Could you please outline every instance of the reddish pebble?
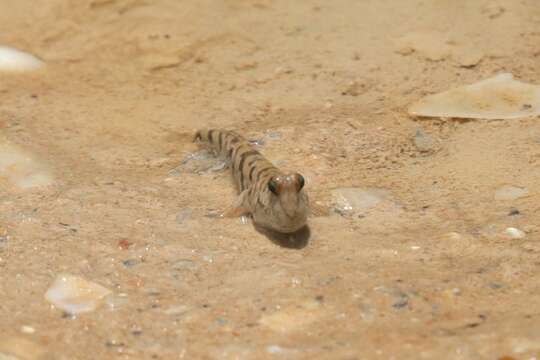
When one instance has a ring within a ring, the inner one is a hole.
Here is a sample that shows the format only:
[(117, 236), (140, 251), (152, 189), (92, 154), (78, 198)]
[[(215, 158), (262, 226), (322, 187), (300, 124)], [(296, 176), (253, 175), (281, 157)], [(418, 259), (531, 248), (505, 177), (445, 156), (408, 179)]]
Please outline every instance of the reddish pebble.
[(132, 278), (127, 281), (128, 285), (138, 288), (139, 288), (144, 285), (144, 280), (140, 278), (136, 277), (137, 278)]
[(123, 250), (127, 250), (132, 244), (127, 239), (123, 239), (118, 242), (118, 247), (122, 249)]

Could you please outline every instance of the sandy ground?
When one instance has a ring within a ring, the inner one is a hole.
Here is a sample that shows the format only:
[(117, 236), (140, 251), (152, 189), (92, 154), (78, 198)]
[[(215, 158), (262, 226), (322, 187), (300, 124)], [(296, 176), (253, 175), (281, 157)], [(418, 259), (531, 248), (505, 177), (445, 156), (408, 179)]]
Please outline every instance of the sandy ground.
[[(0, 43), (26, 50), (47, 61), (46, 69), (30, 74), (0, 74), (0, 129), (1, 135), (49, 165), (55, 180), (51, 186), (24, 190), (0, 178), (0, 359), (500, 359), (536, 359), (540, 352), (539, 214), (540, 168), (540, 119), (503, 121), (415, 119), (407, 115), (406, 107), (423, 96), (509, 71), (522, 81), (540, 84), (540, 7), (536, 0), (337, 1), (235, 0), (216, 1), (132, 0), (49, 0), (38, 5), (30, 0), (1, 0)], [(310, 218), (310, 238), (294, 246), (272, 240), (237, 219), (224, 220), (207, 217), (210, 212), (228, 207), (236, 194), (227, 172), (190, 173), (173, 170), (198, 147), (190, 141), (197, 127), (232, 128), (250, 138), (266, 140), (260, 151), (282, 167), (303, 172), (312, 202), (325, 210)], [(68, 317), (43, 298), (57, 275), (64, 273), (76, 275), (109, 288), (114, 294), (93, 312)], [(331, 211), (331, 191), (339, 187), (378, 188), (390, 194), (383, 204), (359, 216), (341, 216)], [(515, 200), (494, 200), (495, 191), (506, 184), (528, 189), (529, 195)], [(399, 39), (408, 34), (436, 40), (421, 52), (406, 47)], [(412, 141), (419, 128), (434, 140), (430, 150), (421, 152)], [(525, 238), (511, 240), (503, 231), (509, 226), (524, 230)], [(442, 42), (451, 50), (436, 48)]]

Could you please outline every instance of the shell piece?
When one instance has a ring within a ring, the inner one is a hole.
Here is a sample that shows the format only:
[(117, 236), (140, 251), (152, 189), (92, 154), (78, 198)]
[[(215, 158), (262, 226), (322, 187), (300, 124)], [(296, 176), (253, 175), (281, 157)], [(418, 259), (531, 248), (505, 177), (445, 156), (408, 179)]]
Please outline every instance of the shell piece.
[(4, 140), (0, 136), (0, 179), (4, 177), (8, 179), (17, 186), (22, 189), (27, 189), (35, 187), (46, 186), (53, 183), (53, 178), (49, 171), (43, 163), (35, 159), (31, 155), (12, 144)]
[(527, 235), (522, 230), (512, 227), (510, 227), (505, 229), (505, 234), (511, 238), (514, 239), (520, 239), (525, 237)]
[(408, 110), (409, 114), (414, 116), (460, 118), (487, 119), (512, 119), (540, 115), (540, 86), (524, 83), (513, 79), (513, 75), (509, 73), (504, 73), (479, 82), (426, 97), (415, 103)]
[(387, 198), (387, 194), (384, 190), (368, 188), (365, 189), (361, 188), (340, 188), (332, 190), (332, 195), (336, 210), (340, 213), (359, 213), (367, 211), (367, 210), (376, 206)]
[(528, 189), (510, 185), (505, 185), (497, 189), (494, 195), (495, 200), (515, 200), (524, 197), (525, 197), (529, 194)]
[(33, 55), (10, 47), (4, 46), (0, 46), (0, 71), (15, 72), (32, 71), (41, 68), (45, 63)]
[(112, 292), (108, 289), (98, 284), (90, 282), (80, 277), (67, 274), (62, 274), (57, 277), (52, 285), (47, 291), (44, 298), (58, 308), (70, 314), (75, 314), (93, 311), (98, 307), (102, 299)]

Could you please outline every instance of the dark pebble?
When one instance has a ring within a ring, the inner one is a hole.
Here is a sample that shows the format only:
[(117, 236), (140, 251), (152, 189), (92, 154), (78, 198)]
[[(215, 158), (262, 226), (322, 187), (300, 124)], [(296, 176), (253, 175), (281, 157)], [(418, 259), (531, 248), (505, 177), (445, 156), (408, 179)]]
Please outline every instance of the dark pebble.
[(122, 342), (118, 342), (113, 340), (110, 340), (105, 343), (105, 345), (108, 347), (122, 347), (126, 345)]
[(521, 214), (519, 210), (517, 209), (511, 209), (509, 213), (507, 214), (510, 216), (516, 216)]
[(138, 264), (139, 262), (139, 260), (135, 259), (129, 259), (122, 262), (125, 267), (132, 267)]
[(491, 288), (491, 289), (496, 290), (500, 289), (504, 287), (502, 284), (496, 283), (491, 283), (487, 285)]
[(400, 294), (398, 300), (391, 306), (397, 309), (399, 309), (403, 308), (407, 306), (409, 302), (409, 298), (408, 295), (404, 294)]

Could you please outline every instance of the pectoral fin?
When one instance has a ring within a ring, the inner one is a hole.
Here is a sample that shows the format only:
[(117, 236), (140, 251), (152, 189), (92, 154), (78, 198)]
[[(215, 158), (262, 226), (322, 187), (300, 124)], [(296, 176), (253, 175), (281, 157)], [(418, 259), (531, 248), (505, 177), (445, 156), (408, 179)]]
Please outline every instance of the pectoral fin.
[(238, 197), (235, 201), (233, 205), (224, 212), (222, 213), (222, 217), (227, 218), (232, 218), (242, 216), (250, 213), (250, 210), (248, 204), (247, 198), (248, 194), (248, 190), (244, 190)]

